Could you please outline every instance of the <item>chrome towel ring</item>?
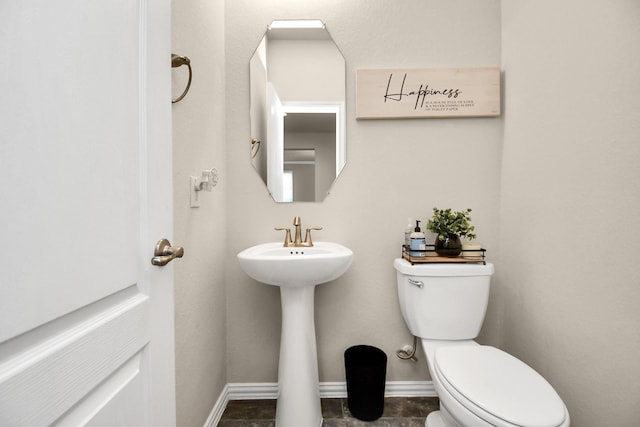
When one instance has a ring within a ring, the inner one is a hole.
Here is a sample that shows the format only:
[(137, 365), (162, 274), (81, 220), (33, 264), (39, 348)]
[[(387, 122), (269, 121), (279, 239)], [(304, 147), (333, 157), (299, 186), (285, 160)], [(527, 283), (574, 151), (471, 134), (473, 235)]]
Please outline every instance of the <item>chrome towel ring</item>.
[(189, 74), (188, 77), (188, 81), (185, 89), (182, 94), (175, 99), (172, 100), (172, 103), (176, 103), (182, 100), (186, 95), (190, 88), (191, 83), (192, 79), (192, 69), (190, 63), (190, 59), (185, 56), (180, 56), (172, 53), (171, 58), (171, 64), (172, 68), (176, 68), (183, 65), (187, 65)]

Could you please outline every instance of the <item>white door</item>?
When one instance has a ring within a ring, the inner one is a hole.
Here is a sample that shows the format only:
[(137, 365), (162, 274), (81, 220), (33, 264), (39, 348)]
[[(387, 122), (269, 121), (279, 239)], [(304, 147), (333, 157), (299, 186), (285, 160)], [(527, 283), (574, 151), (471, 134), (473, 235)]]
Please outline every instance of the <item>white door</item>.
[(284, 180), (284, 115), (285, 115), (282, 104), (273, 84), (270, 81), (267, 85), (267, 105), (269, 109), (267, 129), (268, 135), (267, 156), (267, 185), (268, 189), (275, 201), (280, 202), (285, 201), (283, 184)]
[(172, 237), (170, 67), (170, 0), (1, 0), (0, 9), (0, 245), (0, 426), (86, 425), (123, 426), (158, 426), (175, 425), (173, 317), (173, 273), (171, 264), (164, 267), (152, 266), (150, 262), (157, 239)]

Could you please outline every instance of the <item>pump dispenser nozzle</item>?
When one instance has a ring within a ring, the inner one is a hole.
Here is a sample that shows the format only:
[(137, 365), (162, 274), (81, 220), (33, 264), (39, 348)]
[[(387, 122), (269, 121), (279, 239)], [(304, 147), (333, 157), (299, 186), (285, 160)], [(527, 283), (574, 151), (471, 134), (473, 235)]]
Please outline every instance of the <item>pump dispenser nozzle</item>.
[(416, 232), (421, 232), (421, 230), (419, 226), (420, 220), (416, 220), (416, 226), (414, 230)]

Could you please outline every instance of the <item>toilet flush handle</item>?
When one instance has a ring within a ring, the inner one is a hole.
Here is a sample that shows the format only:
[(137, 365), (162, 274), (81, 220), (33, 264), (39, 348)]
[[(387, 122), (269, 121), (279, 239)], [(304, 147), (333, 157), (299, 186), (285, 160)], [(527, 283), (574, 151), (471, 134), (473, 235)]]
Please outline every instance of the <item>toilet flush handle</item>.
[(419, 281), (409, 278), (408, 280), (410, 284), (411, 284), (418, 287), (419, 288), (423, 288), (424, 286), (423, 282)]

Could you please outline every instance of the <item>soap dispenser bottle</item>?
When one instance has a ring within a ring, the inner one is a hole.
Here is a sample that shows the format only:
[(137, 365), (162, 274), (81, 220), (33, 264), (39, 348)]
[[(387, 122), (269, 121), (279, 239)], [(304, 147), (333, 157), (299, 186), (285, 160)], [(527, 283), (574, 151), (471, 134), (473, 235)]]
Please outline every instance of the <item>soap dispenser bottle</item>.
[(416, 219), (416, 226), (414, 230), (410, 236), (410, 256), (415, 257), (426, 257), (426, 241), (425, 234), (421, 230), (419, 226), (420, 221)]

